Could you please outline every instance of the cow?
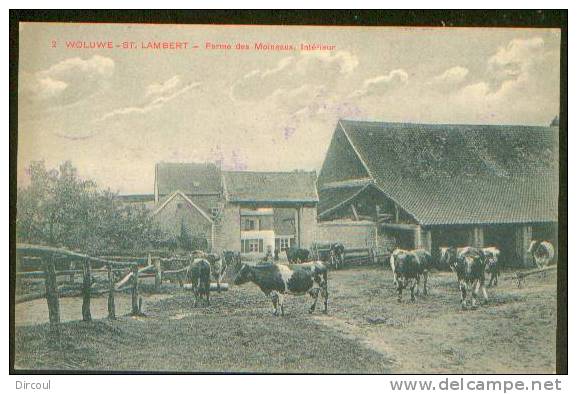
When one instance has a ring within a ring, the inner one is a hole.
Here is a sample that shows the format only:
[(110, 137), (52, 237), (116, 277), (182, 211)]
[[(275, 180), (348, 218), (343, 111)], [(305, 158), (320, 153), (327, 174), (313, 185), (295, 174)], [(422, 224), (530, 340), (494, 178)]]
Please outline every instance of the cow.
[(499, 261), (500, 251), (497, 247), (486, 247), (481, 250), (485, 259), (486, 268), (486, 272), (490, 274), (490, 279), (487, 287), (497, 286), (498, 282), (498, 278), (500, 274), (501, 264)]
[(547, 241), (539, 241), (533, 240), (530, 244), (528, 251), (529, 254), (538, 268), (542, 268), (550, 264), (553, 260), (555, 256), (555, 249), (553, 245)]
[(213, 253), (208, 253), (198, 250), (197, 250), (192, 253), (193, 258), (202, 258), (209, 262), (211, 269), (212, 278), (216, 281), (217, 286), (217, 290), (220, 294), (221, 290), (221, 281), (225, 273), (227, 266), (228, 265), (224, 264), (219, 254)]
[(302, 263), (308, 261), (310, 253), (308, 249), (302, 249), (291, 246), (285, 250), (288, 261), (292, 264)]
[(327, 275), (328, 271), (324, 263), (320, 261), (315, 261), (302, 264), (294, 265), (287, 265), (274, 263), (265, 265), (254, 266), (243, 264), (237, 274), (234, 280), (234, 285), (241, 285), (248, 282), (252, 282), (257, 285), (266, 296), (270, 296), (273, 306), (273, 312), (276, 317), (280, 309), (281, 315), (284, 315), (284, 301), (283, 297), (285, 294), (300, 295), (308, 294), (315, 300), (309, 309), (309, 313), (313, 313), (316, 307), (319, 294), (324, 298), (324, 313), (327, 313), (328, 297), (328, 279)]
[(334, 264), (334, 268), (337, 269), (344, 264), (344, 256), (345, 248), (343, 244), (339, 243), (334, 243), (330, 245), (329, 254), (330, 259), (333, 263)]
[(456, 265), (458, 257), (468, 253), (480, 253), (480, 249), (471, 246), (459, 247), (459, 248), (451, 246), (452, 247), (441, 247), (440, 249), (439, 265), (450, 267), (451, 271), (455, 272)]
[(395, 249), (390, 256), (390, 262), (391, 270), (393, 273), (393, 284), (398, 287), (398, 279), (395, 267), (399, 255), (413, 254), (415, 257), (418, 264), (419, 274), (416, 279), (417, 283), (417, 294), (419, 294), (419, 287), (421, 275), (423, 276), (423, 295), (428, 295), (428, 276), (430, 271), (433, 267), (433, 260), (431, 254), (424, 249), (417, 249), (409, 251), (401, 249)]
[(416, 255), (410, 252), (398, 249), (395, 252), (394, 261), (391, 262), (395, 281), (396, 283), (398, 295), (398, 301), (402, 302), (402, 289), (409, 287), (411, 292), (411, 301), (415, 301), (415, 288), (421, 275), (421, 271), (418, 260)]
[(193, 258), (186, 270), (186, 277), (191, 283), (191, 290), (193, 291), (195, 298), (194, 306), (196, 307), (199, 302), (204, 295), (206, 298), (206, 304), (210, 306), (210, 286), (211, 268), (210, 264), (206, 259), (200, 258)]
[(457, 277), (459, 284), (459, 288), (461, 292), (461, 301), (462, 309), (466, 309), (467, 305), (467, 289), (470, 288), (472, 296), (471, 305), (474, 310), (476, 308), (478, 293), (481, 289), (485, 302), (489, 302), (485, 286), (485, 269), (486, 261), (483, 252), (477, 248), (470, 247), (468, 248), (461, 248), (461, 250), (456, 252), (456, 260), (452, 265)]

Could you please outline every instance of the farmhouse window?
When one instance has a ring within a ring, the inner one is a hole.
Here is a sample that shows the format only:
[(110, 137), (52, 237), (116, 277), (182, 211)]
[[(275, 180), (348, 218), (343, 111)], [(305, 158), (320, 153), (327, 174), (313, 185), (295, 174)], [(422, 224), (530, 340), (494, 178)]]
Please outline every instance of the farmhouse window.
[(210, 208), (210, 211), (212, 218), (216, 218), (219, 214), (220, 211), (218, 207), (214, 207)]
[(244, 222), (244, 226), (243, 230), (248, 231), (255, 230), (259, 230), (258, 219), (254, 219), (250, 218), (252, 219), (245, 219)]
[(263, 240), (261, 239), (244, 239), (246, 240), (242, 240), (242, 242), (241, 249), (242, 253), (246, 253), (257, 252), (262, 253), (263, 251)]
[(292, 246), (294, 242), (294, 238), (292, 237), (277, 237), (275, 240), (275, 248), (281, 251), (284, 251), (288, 249)]

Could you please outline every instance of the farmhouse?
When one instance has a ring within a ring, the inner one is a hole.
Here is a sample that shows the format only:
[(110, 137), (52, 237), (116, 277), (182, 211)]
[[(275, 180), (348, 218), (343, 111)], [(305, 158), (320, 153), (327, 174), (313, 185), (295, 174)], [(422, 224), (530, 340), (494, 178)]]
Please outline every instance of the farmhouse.
[(261, 255), (277, 250), (283, 250), (292, 245), (307, 247), (313, 242), (316, 224), (318, 196), (316, 190), (316, 173), (303, 171), (277, 172), (222, 171), (215, 163), (157, 163), (155, 175), (154, 198), (155, 206), (154, 215), (163, 230), (176, 237), (183, 233), (187, 233), (195, 240), (200, 242), (196, 246), (219, 252), (225, 250), (239, 251), (244, 254)]
[(545, 239), (556, 245), (557, 236), (558, 164), (558, 127), (446, 125), (410, 124), (339, 120), (317, 181), (320, 200), (318, 207), (319, 226), (336, 221), (373, 222), (376, 241), (380, 247), (425, 248), (435, 254), (440, 246), (493, 245), (501, 249), (504, 263), (514, 265), (528, 263), (527, 249), (531, 239)]

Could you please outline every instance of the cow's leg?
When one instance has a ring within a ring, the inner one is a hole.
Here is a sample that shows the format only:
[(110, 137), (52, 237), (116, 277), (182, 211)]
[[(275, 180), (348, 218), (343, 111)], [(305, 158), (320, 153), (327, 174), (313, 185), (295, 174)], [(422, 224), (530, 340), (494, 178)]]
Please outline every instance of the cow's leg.
[(484, 282), (484, 280), (481, 280), (480, 283), (480, 287), (483, 295), (484, 301), (484, 303), (487, 304), (488, 302), (488, 297)]
[(280, 307), (281, 311), (281, 316), (284, 316), (284, 298), (283, 294), (279, 293), (278, 294), (278, 303)]
[(321, 294), (324, 300), (324, 308), (323, 313), (328, 313), (328, 286), (326, 281), (325, 280), (324, 285), (321, 290)]
[[(420, 275), (417, 275), (416, 279), (414, 280), (416, 288), (416, 292), (415, 293), (416, 295), (420, 295), (420, 288), (419, 290), (421, 278)], [(413, 290), (414, 287), (411, 287), (411, 293), (412, 295), (414, 291)]]
[(315, 287), (310, 290), (309, 291), (310, 296), (312, 297), (314, 301), (309, 310), (309, 313), (313, 313), (316, 307), (316, 306), (318, 299), (319, 293), (321, 289), (319, 287)]
[(466, 283), (462, 280), (460, 280), (459, 283), (459, 288), (461, 292), (461, 301), (462, 309), (466, 309), (467, 304), (466, 299)]
[(277, 291), (272, 291), (270, 295), (273, 306), (273, 313), (276, 317), (278, 314), (279, 295)]
[(428, 294), (428, 286), (427, 288), (428, 280), (428, 271), (425, 270), (423, 274), (423, 293), (426, 297)]
[(476, 309), (477, 307), (477, 301), (480, 282), (481, 281), (477, 280), (473, 282), (472, 289), (472, 309)]
[(208, 306), (210, 306), (210, 282), (209, 280), (208, 284), (205, 289), (206, 295), (206, 301)]
[(402, 295), (403, 285), (403, 281), (401, 281), (397, 280), (397, 284), (398, 300), (399, 304), (402, 300)]
[[(415, 300), (415, 287), (416, 285), (417, 287), (418, 279), (417, 280), (413, 279), (411, 279), (410, 282), (411, 300), (411, 302), (414, 302)], [(418, 286), (417, 288), (417, 292), (418, 290)]]

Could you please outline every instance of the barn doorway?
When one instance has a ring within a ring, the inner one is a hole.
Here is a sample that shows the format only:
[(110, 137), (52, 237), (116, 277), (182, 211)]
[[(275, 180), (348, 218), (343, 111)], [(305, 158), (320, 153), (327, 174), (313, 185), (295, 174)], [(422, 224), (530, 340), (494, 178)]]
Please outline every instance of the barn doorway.
[(385, 233), (389, 244), (392, 244), (392, 249), (398, 248), (407, 250), (411, 250), (415, 248), (415, 243), (414, 230), (410, 229), (386, 228)]
[(440, 228), (435, 228), (431, 230), (431, 253), (435, 261), (438, 261), (440, 254), (440, 247), (460, 247), (468, 245), (468, 230), (464, 227), (442, 227)]
[(519, 256), (516, 250), (516, 237), (515, 226), (507, 225), (495, 225), (484, 228), (484, 244), (486, 247), (493, 246), (497, 247), (501, 252), (500, 261), (504, 267), (513, 267), (523, 265), (523, 256)]

